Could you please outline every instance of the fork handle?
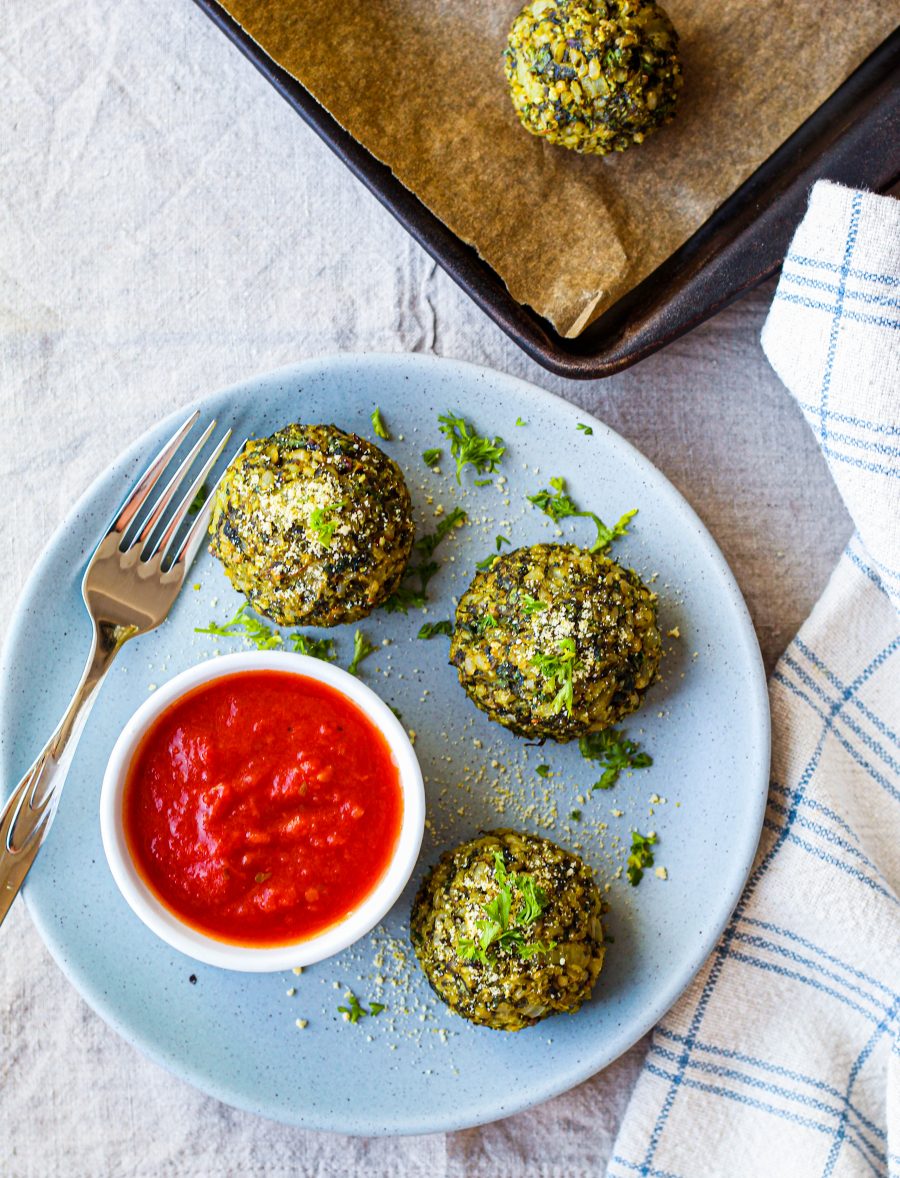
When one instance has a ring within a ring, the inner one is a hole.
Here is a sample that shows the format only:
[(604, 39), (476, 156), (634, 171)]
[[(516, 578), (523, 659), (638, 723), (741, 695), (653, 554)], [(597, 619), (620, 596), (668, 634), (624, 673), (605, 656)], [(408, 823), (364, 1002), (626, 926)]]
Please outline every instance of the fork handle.
[(121, 646), (135, 633), (135, 628), (99, 623), (95, 627), (90, 655), (75, 693), (53, 734), (13, 792), (0, 813), (0, 925), (9, 910), (50, 828), (64, 783), (82, 731), (100, 686)]

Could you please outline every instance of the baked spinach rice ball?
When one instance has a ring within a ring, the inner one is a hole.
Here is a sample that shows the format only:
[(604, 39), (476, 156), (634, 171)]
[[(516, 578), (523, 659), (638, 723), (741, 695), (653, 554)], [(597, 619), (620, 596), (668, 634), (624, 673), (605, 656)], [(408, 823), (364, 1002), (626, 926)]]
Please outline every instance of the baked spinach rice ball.
[(599, 154), (625, 150), (673, 118), (683, 75), (677, 51), (678, 36), (668, 16), (654, 0), (531, 0), (512, 23), (505, 55), (505, 68), (513, 104), (523, 126), (532, 134), (580, 153)]
[(589, 998), (604, 960), (601, 895), (590, 868), (576, 855), (543, 838), (500, 828), (481, 835), (444, 854), (421, 885), (412, 908), (410, 941), (432, 988), (451, 1009), (473, 1023), (499, 1030), (518, 1031), (556, 1013), (574, 1013)]
[(331, 425), (289, 425), (264, 439), (251, 440), (229, 468), (216, 494), (211, 523), (211, 552), (219, 558), (232, 585), (246, 595), (254, 609), (280, 625), (331, 626), (363, 618), (386, 600), (398, 585), (406, 566), (414, 537), (411, 501), (401, 470), (392, 459), (367, 440)]
[(470, 699), (493, 720), (522, 736), (566, 742), (612, 726), (637, 709), (657, 674), (661, 647), (655, 595), (633, 570), (626, 569), (607, 556), (571, 545), (537, 544), (497, 556), (489, 568), (478, 572), (458, 603), (449, 659)]

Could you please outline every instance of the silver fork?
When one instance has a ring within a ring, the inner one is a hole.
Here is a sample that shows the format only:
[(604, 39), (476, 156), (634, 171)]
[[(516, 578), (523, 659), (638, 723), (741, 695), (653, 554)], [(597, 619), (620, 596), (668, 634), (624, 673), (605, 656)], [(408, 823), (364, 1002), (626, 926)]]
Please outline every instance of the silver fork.
[(77, 690), (56, 729), (0, 813), (0, 919), (2, 923), (50, 828), (77, 743), (100, 686), (125, 641), (158, 627), (166, 618), (202, 542), (210, 517), (214, 488), (183, 538), (175, 541), (200, 490), (232, 433), (228, 429), (173, 510), (171, 504), (212, 434), (217, 422), (212, 421), (155, 498), (151, 494), (198, 418), (196, 411), (172, 436), (135, 485), (91, 557), (82, 581), (82, 593), (93, 627), (91, 650)]

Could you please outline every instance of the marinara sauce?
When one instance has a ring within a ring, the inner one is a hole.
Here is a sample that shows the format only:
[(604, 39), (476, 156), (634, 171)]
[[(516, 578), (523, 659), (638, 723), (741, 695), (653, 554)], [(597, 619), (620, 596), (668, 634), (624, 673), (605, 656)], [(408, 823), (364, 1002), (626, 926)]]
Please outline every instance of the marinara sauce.
[(332, 687), (301, 676), (274, 671), (251, 671), (228, 675), (195, 688), (164, 711), (146, 733), (131, 764), (124, 791), (124, 828), (129, 849), (140, 874), (166, 906), (199, 930), (231, 943), (271, 946), (305, 939), (336, 923), (365, 899), (384, 875), (399, 837), (403, 807), (399, 773), (385, 738), (359, 708)]

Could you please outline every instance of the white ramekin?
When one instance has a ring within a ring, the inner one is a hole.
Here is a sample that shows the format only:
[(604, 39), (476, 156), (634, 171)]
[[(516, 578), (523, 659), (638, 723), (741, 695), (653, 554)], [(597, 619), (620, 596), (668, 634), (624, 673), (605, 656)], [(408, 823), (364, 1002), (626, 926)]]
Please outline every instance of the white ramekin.
[[(312, 964), (336, 954), (369, 932), (395, 903), (413, 872), (424, 832), (425, 800), (422, 773), (406, 731), (387, 705), (359, 679), (330, 663), (297, 654), (277, 651), (250, 652), (222, 655), (181, 672), (154, 692), (128, 720), (111, 753), (101, 789), (100, 818), (102, 841), (111, 872), (125, 900), (144, 924), (175, 950), (206, 964), (246, 972), (265, 972)], [(128, 850), (123, 823), (123, 790), (131, 762), (144, 734), (166, 708), (197, 686), (240, 672), (258, 670), (275, 671), (299, 675), (331, 686), (359, 708), (375, 725), (386, 739), (399, 773), (403, 810), (400, 833), (390, 864), (373, 891), (340, 921), (320, 933), (294, 943), (268, 947), (237, 946), (201, 932), (180, 919), (157, 898), (139, 874)]]

